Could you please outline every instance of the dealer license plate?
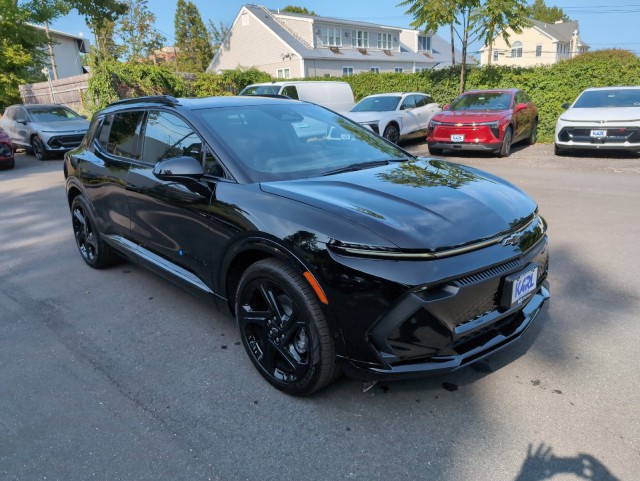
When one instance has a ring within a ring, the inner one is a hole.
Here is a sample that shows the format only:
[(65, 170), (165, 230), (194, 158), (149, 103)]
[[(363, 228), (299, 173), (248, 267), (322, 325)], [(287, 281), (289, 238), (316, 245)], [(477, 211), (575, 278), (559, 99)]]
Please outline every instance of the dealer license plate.
[(454, 134), (452, 135), (451, 136), (451, 142), (463, 142), (465, 138), (466, 137), (462, 134)]
[(538, 268), (537, 266), (525, 272), (514, 279), (512, 287), (511, 305), (518, 303), (536, 289), (537, 283), (537, 278)]
[(607, 131), (605, 130), (591, 130), (590, 136), (596, 138), (601, 138), (606, 137), (607, 133)]

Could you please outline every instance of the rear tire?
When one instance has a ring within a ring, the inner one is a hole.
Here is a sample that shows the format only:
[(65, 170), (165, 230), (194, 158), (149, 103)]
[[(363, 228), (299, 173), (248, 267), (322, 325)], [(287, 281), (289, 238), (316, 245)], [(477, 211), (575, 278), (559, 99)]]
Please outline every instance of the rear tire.
[(81, 255), (86, 264), (95, 269), (100, 269), (111, 265), (117, 262), (119, 258), (114, 250), (102, 240), (101, 236), (96, 227), (87, 199), (82, 195), (78, 195), (73, 199), (71, 207), (72, 223), (75, 240)]
[(288, 394), (300, 396), (309, 395), (332, 382), (338, 374), (335, 349), (329, 328), (318, 299), (308, 282), (292, 267), (276, 259), (264, 259), (253, 264), (243, 273), (236, 292), (235, 312), (243, 345), (248, 355), (258, 372), (272, 385)]
[(537, 141), (537, 120), (534, 120), (534, 121), (530, 135), (528, 140), (528, 144), (530, 145), (534, 145)]

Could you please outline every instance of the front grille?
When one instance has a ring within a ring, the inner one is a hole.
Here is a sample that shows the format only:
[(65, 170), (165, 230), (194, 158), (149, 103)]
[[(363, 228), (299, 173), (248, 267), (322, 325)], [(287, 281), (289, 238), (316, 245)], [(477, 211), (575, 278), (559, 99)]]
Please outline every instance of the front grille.
[(54, 149), (62, 149), (60, 148), (68, 149), (72, 149), (80, 145), (84, 137), (84, 134), (77, 135), (72, 135), (56, 136), (51, 138), (48, 142), (49, 146)]
[[(560, 141), (565, 142), (574, 141), (574, 142), (607, 144), (608, 143), (640, 143), (640, 128), (634, 127), (621, 127), (599, 126), (588, 127), (590, 128), (580, 127), (566, 127), (562, 129), (558, 135)], [(603, 137), (591, 137), (592, 130), (605, 130), (607, 135)]]
[(521, 263), (517, 260), (513, 260), (513, 261), (494, 267), (478, 273), (455, 280), (453, 284), (459, 287), (467, 286), (482, 281), (507, 273), (516, 269)]

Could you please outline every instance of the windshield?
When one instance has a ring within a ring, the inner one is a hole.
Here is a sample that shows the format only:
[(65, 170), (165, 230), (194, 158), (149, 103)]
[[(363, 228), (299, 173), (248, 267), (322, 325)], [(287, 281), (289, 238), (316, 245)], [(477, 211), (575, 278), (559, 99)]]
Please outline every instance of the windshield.
[(401, 99), (401, 96), (377, 96), (375, 97), (367, 97), (363, 99), (351, 109), (351, 112), (374, 112), (395, 111)]
[(640, 107), (640, 89), (608, 89), (606, 90), (596, 90), (583, 92), (576, 101), (572, 108), (597, 108), (620, 107)]
[(251, 86), (244, 89), (239, 95), (278, 95), (281, 87), (278, 85), (267, 85), (265, 86)]
[(304, 178), (323, 175), (348, 167), (352, 170), (379, 162), (405, 160), (410, 155), (366, 129), (334, 112), (312, 104), (296, 104), (287, 102), (282, 104), (252, 105), (243, 107), (204, 109), (195, 112), (253, 182)]
[(449, 110), (458, 111), (475, 111), (498, 110), (506, 110), (510, 108), (511, 104), (511, 94), (499, 92), (484, 92), (482, 93), (472, 93), (464, 94), (453, 101)]
[(29, 109), (29, 113), (34, 122), (46, 122), (59, 121), (74, 120), (82, 118), (77, 113), (65, 107), (45, 107), (41, 108), (33, 108)]

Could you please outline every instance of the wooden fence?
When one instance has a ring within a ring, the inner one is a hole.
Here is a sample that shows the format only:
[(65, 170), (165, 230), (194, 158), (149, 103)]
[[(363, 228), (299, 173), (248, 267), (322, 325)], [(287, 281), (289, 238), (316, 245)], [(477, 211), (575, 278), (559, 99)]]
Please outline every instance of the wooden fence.
[(45, 104), (54, 103), (66, 105), (76, 111), (83, 113), (86, 111), (84, 104), (83, 94), (88, 88), (88, 84), (89, 74), (78, 75), (48, 82), (20, 85), (19, 90), (22, 100), (24, 104)]

